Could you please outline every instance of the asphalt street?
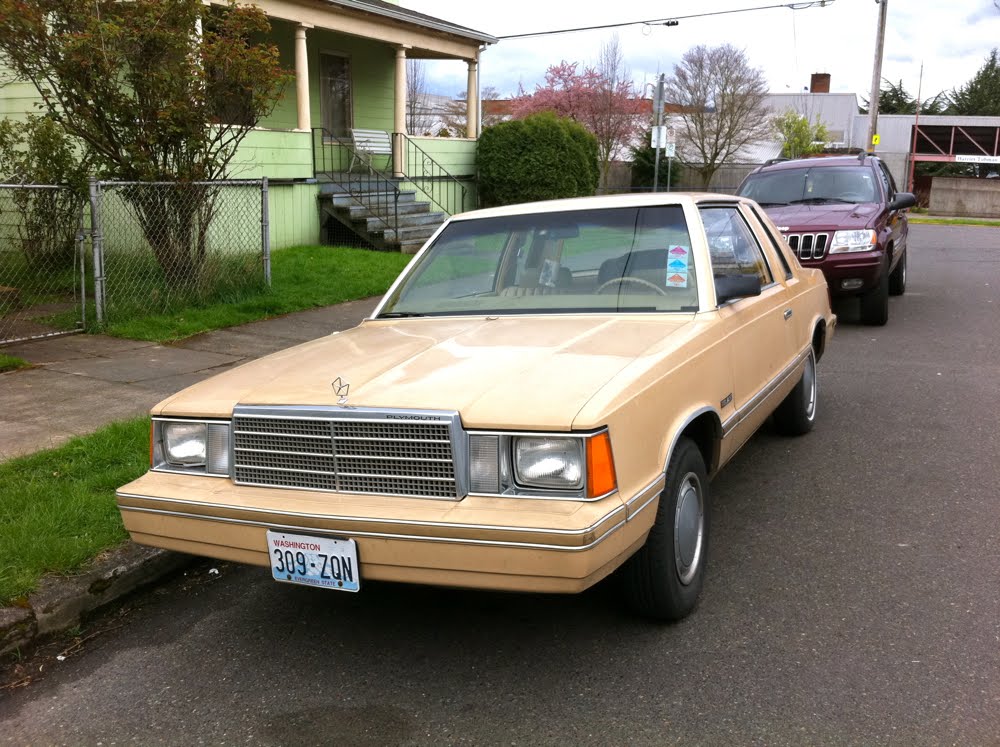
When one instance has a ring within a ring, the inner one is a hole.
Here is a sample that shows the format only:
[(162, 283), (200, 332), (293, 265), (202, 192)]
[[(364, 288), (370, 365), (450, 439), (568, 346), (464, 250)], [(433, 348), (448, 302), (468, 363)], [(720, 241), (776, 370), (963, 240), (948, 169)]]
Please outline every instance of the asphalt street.
[(622, 613), (613, 582), (574, 597), (497, 594), (370, 583), (356, 596), (275, 584), (266, 569), (203, 563), (82, 632), (91, 637), (58, 661), (51, 647), (27, 664), (35, 679), (27, 686), (0, 692), (0, 744), (520, 745), (721, 744), (1000, 745), (1000, 519), (997, 410), (1000, 368), (1000, 228), (913, 226), (907, 295), (891, 300), (890, 321), (884, 329), (859, 326), (853, 305), (837, 306), (842, 324), (820, 367), (820, 414), (815, 432), (800, 439), (784, 439), (765, 428), (714, 481), (710, 566), (702, 602), (693, 616), (674, 626), (652, 625)]

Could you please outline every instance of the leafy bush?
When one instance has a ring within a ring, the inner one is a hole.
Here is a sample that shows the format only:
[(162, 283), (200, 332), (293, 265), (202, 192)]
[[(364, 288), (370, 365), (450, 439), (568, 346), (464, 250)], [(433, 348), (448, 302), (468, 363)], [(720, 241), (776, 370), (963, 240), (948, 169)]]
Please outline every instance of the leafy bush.
[(29, 116), (26, 122), (16, 122), (6, 118), (0, 121), (0, 180), (6, 183), (25, 184), (64, 185), (66, 190), (18, 189), (8, 191), (5, 195), (13, 204), (18, 215), (17, 228), (21, 251), (31, 270), (46, 273), (72, 267), (74, 259), (74, 243), (87, 191), (87, 162), (79, 157), (77, 148), (61, 126), (50, 118)]
[(477, 158), (480, 200), (483, 206), (494, 206), (541, 200), (591, 195), (595, 193), (599, 176), (596, 138), (580, 124), (549, 112), (542, 112), (523, 119), (499, 123), (484, 130), (480, 138)]

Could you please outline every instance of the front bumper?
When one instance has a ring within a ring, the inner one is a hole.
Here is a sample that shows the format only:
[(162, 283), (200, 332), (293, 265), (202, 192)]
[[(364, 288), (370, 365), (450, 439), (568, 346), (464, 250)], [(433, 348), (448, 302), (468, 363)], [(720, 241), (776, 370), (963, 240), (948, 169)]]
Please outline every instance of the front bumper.
[[(836, 297), (857, 295), (878, 287), (884, 267), (884, 251), (876, 251), (827, 255), (819, 261), (802, 261), (802, 266), (822, 270), (827, 281), (831, 296)], [(851, 287), (844, 288), (844, 281), (860, 281), (860, 286), (856, 282), (850, 283)]]
[(391, 496), (364, 496), (239, 486), (226, 479), (150, 472), (117, 491), (117, 501), (126, 528), (137, 543), (260, 566), (269, 566), (266, 530), (271, 529), (306, 535), (343, 537), (356, 540), (362, 579), (381, 580), (516, 591), (579, 592), (612, 572), (643, 543), (655, 517), (657, 500), (665, 482), (662, 475), (628, 501), (616, 494), (593, 503), (470, 496), (457, 503)]

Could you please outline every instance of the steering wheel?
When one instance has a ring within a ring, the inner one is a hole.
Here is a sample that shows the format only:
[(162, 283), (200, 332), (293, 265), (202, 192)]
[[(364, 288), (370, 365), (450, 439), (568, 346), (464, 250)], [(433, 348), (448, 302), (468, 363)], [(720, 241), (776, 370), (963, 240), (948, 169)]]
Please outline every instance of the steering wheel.
[(606, 289), (617, 283), (619, 287), (625, 283), (632, 283), (644, 286), (653, 290), (660, 295), (666, 295), (666, 290), (651, 282), (641, 278), (630, 276), (624, 276), (620, 278), (613, 278), (600, 285), (595, 293), (599, 294), (604, 293)]

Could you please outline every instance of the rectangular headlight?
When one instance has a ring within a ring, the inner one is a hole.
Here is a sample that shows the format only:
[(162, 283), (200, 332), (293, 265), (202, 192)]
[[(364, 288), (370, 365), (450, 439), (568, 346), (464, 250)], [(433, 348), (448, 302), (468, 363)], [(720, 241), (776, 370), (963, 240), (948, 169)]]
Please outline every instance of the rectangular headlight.
[(205, 465), (207, 452), (207, 424), (194, 422), (190, 423), (176, 421), (163, 423), (163, 443), (166, 460), (171, 466), (188, 467)]
[(869, 229), (855, 230), (835, 231), (829, 252), (830, 254), (837, 253), (868, 251), (875, 250), (877, 243), (877, 236), (876, 231)]
[(583, 489), (586, 469), (582, 438), (521, 436), (514, 438), (513, 447), (515, 479), (518, 483), (525, 486), (553, 489)]
[(230, 476), (231, 423), (227, 421), (205, 421), (160, 419), (154, 417), (152, 423), (151, 446), (151, 468), (155, 470), (177, 471), (224, 476)]

